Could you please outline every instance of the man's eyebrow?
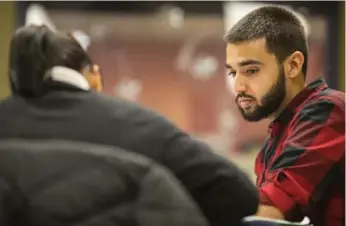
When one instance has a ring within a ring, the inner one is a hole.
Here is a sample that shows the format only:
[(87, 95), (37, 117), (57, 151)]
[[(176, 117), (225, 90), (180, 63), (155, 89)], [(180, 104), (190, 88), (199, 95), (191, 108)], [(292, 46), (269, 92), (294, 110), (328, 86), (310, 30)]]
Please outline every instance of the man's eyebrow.
[(250, 65), (263, 65), (263, 63), (259, 61), (253, 60), (245, 60), (238, 63), (239, 68), (240, 67), (242, 67)]
[[(246, 60), (242, 61), (236, 64), (240, 67), (244, 67), (250, 65), (263, 65), (263, 63), (259, 61), (255, 60)], [(226, 69), (232, 69), (233, 67), (229, 64), (226, 63), (225, 66)]]
[(227, 69), (231, 69), (232, 67), (228, 64), (226, 62), (225, 67)]

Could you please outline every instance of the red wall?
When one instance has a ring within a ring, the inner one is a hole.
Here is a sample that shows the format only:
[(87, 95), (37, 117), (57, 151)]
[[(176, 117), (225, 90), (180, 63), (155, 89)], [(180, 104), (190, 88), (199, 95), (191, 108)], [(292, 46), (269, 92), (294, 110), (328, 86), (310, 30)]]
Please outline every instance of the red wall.
[(252, 140), (261, 142), (265, 138), (267, 129), (266, 128), (268, 122), (254, 123), (250, 124), (242, 119), (234, 103), (234, 99), (227, 90), (225, 85), (224, 56), (225, 44), (219, 40), (207, 40), (202, 42), (195, 53), (195, 55), (207, 53), (216, 57), (219, 62), (219, 67), (217, 72), (214, 77), (205, 81), (197, 80), (188, 72), (181, 72), (175, 66), (176, 57), (183, 42), (163, 41), (131, 41), (119, 40), (113, 38), (99, 42), (94, 42), (90, 49), (90, 53), (96, 62), (100, 64), (103, 73), (105, 86), (105, 93), (113, 95), (113, 87), (123, 78), (134, 78), (138, 79), (142, 82), (143, 88), (139, 101), (142, 104), (156, 110), (166, 116), (180, 127), (189, 132), (197, 134), (210, 134), (218, 132), (218, 118), (220, 113), (223, 108), (228, 108), (232, 110), (239, 127), (228, 136), (236, 137), (236, 147), (244, 143), (248, 143)]

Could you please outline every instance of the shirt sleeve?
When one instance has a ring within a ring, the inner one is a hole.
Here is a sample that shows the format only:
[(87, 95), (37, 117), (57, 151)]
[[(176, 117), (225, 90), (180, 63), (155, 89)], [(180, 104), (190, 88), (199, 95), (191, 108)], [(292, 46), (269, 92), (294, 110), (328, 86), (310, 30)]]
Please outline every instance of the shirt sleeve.
[(260, 200), (261, 204), (270, 205), (277, 207), (289, 220), (293, 211), (299, 209), (301, 210), (308, 206), (309, 201), (314, 200), (318, 200), (323, 193), (324, 189), (328, 186), (336, 175), (338, 164), (345, 155), (345, 121), (344, 117), (345, 113), (345, 107), (338, 106), (329, 100), (320, 100), (304, 107), (298, 114), (288, 132), (287, 137), (283, 144), (283, 151), (274, 161), (269, 170), (269, 175), (263, 186), (260, 189)]

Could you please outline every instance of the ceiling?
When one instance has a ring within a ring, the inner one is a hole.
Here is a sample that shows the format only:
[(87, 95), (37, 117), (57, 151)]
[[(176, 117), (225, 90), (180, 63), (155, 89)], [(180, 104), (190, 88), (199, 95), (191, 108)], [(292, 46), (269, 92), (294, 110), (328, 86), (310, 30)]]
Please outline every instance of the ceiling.
[(184, 10), (188, 14), (212, 14), (221, 15), (222, 11), (222, 1), (186, 1), (188, 2), (180, 1), (102, 1), (70, 1), (33, 1), (39, 3), (43, 5), (48, 9), (55, 9), (59, 10), (72, 9), (95, 11), (101, 10), (104, 11), (120, 12), (125, 13), (131, 13), (150, 14), (154, 12), (164, 4), (172, 4), (178, 6)]
[(191, 37), (196, 37), (216, 39), (222, 40), (222, 37), (224, 33), (224, 26), (221, 18), (213, 16), (191, 16), (185, 17), (183, 25), (179, 28), (175, 28), (169, 25), (166, 20), (158, 15), (136, 15), (107, 13), (95, 13), (81, 12), (77, 13), (69, 11), (62, 12), (56, 11), (49, 11), (50, 16), (59, 30), (65, 30), (80, 29), (89, 34), (92, 38), (105, 37), (105, 36), (114, 37), (147, 39), (183, 39)]

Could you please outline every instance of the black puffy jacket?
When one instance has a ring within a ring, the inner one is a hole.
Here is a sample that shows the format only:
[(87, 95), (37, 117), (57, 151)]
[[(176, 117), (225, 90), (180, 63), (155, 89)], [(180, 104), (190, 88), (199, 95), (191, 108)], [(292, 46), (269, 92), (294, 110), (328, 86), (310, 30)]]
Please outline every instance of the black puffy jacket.
[(138, 226), (208, 226), (207, 221), (201, 213), (186, 191), (169, 171), (144, 157), (115, 148), (80, 143), (60, 141), (27, 141), (14, 140), (0, 142), (0, 226), (7, 226)]
[(56, 82), (47, 84), (49, 90), (45, 95), (35, 98), (28, 98), (17, 96), (10, 96), (0, 104), (0, 140), (12, 138), (39, 139), (56, 139), (87, 142), (117, 147), (149, 157), (171, 170), (187, 189), (201, 209), (204, 214), (213, 226), (228, 226), (239, 223), (243, 217), (255, 214), (259, 203), (258, 193), (254, 185), (247, 176), (234, 164), (214, 153), (208, 145), (186, 134), (162, 116), (144, 107), (131, 102), (86, 91), (71, 85)]

